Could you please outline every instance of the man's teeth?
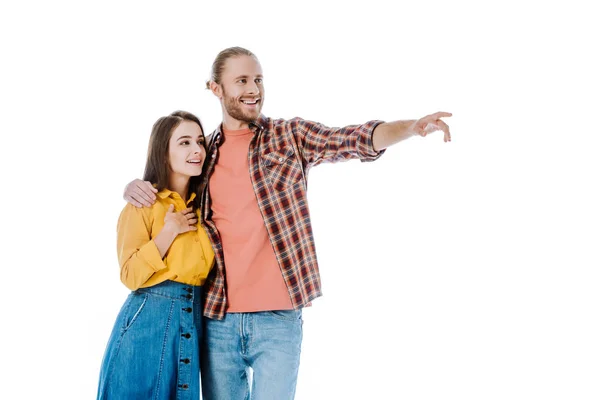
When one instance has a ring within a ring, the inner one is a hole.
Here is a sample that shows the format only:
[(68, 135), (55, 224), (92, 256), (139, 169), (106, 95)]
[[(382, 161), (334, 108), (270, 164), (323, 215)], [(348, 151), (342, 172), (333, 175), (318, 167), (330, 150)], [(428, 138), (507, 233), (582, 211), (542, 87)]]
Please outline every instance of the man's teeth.
[(257, 100), (251, 100), (253, 101), (247, 100), (242, 100), (243, 103), (248, 104), (255, 104), (259, 101)]

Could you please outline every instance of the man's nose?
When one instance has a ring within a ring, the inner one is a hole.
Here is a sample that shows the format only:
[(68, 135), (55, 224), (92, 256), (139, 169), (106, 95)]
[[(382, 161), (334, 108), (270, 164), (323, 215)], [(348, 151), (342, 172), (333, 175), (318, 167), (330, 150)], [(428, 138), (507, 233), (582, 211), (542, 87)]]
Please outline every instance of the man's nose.
[(259, 93), (259, 89), (257, 84), (255, 83), (257, 82), (251, 81), (247, 86), (247, 92), (250, 94), (255, 94)]

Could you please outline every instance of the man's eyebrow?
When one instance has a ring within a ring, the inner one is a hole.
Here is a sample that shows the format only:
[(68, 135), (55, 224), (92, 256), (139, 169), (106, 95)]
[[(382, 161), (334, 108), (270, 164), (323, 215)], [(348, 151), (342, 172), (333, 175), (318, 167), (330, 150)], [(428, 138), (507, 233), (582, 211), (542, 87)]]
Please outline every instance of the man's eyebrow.
[[(243, 78), (247, 78), (250, 76), (246, 75), (240, 75), (235, 78), (235, 80), (238, 80)], [(256, 75), (257, 78), (263, 78), (263, 75), (261, 74)]]

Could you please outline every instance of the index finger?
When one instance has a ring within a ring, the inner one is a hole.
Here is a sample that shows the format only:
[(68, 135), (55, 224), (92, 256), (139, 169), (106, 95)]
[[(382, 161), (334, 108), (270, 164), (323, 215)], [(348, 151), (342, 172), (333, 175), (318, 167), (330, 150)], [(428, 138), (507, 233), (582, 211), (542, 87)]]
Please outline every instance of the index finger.
[(452, 113), (446, 112), (437, 112), (435, 113), (430, 115), (429, 117), (431, 117), (436, 120), (443, 117), (451, 117), (452, 115)]

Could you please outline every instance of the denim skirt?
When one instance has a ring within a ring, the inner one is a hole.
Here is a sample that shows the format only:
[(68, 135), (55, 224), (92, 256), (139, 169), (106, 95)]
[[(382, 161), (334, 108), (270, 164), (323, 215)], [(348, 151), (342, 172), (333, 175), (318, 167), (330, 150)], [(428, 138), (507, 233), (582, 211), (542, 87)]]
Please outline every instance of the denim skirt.
[(199, 353), (202, 331), (202, 287), (188, 285), (171, 281), (166, 281), (152, 287), (142, 288), (130, 293), (120, 311), (108, 342), (101, 366), (97, 399), (109, 400), (160, 399), (200, 399), (200, 357)]

